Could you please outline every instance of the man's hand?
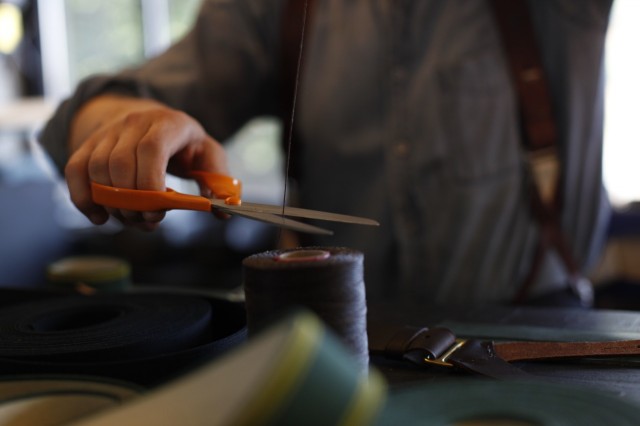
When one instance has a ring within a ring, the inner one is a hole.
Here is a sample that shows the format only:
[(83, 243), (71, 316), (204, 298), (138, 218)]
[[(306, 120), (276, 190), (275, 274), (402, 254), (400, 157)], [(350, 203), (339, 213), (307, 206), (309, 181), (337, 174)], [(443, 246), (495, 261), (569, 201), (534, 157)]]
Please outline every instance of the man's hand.
[(109, 213), (123, 223), (147, 230), (155, 229), (164, 216), (164, 212), (137, 212), (107, 209), (92, 202), (90, 181), (130, 189), (164, 190), (166, 171), (185, 178), (189, 171), (201, 170), (228, 175), (225, 152), (221, 145), (207, 134), (196, 120), (184, 113), (170, 108), (153, 100), (123, 97), (114, 95), (103, 95), (90, 101), (79, 110), (73, 120), (69, 145), (70, 157), (65, 169), (65, 175), (73, 204), (95, 224), (101, 224), (107, 221)]

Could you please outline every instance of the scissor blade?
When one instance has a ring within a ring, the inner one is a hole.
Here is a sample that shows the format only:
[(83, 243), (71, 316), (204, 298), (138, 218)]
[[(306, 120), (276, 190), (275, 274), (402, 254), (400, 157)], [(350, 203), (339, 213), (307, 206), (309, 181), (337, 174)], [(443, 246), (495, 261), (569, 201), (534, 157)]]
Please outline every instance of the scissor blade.
[[(374, 226), (379, 226), (378, 222), (371, 219), (341, 214), (320, 211), (293, 207), (286, 207), (271, 205), (243, 202), (240, 206), (231, 206), (235, 212), (249, 212), (274, 214), (282, 216), (300, 217), (312, 219), (356, 224)], [(213, 200), (215, 207), (223, 208), (226, 206), (222, 200)]]
[(329, 230), (293, 220), (280, 216), (268, 213), (246, 211), (237, 209), (237, 206), (219, 207), (215, 206), (221, 211), (226, 213), (260, 221), (272, 224), (282, 228), (289, 229), (294, 231), (308, 233), (324, 235), (333, 235), (333, 231)]

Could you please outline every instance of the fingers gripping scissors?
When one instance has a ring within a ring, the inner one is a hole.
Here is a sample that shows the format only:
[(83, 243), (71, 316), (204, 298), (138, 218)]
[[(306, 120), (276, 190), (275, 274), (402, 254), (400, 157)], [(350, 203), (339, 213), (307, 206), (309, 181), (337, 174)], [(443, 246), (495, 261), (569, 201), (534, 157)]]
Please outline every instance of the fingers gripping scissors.
[(145, 190), (120, 188), (99, 184), (95, 182), (91, 183), (93, 201), (97, 204), (107, 207), (136, 211), (151, 211), (180, 209), (212, 212), (216, 210), (227, 214), (240, 216), (272, 224), (283, 228), (301, 232), (317, 234), (332, 235), (333, 231), (287, 218), (296, 217), (374, 226), (379, 226), (378, 222), (366, 218), (299, 208), (253, 203), (246, 203), (241, 200), (241, 185), (240, 181), (230, 176), (199, 171), (193, 171), (189, 175), (202, 186), (208, 188), (214, 196), (213, 198), (181, 193), (168, 188), (164, 191)]

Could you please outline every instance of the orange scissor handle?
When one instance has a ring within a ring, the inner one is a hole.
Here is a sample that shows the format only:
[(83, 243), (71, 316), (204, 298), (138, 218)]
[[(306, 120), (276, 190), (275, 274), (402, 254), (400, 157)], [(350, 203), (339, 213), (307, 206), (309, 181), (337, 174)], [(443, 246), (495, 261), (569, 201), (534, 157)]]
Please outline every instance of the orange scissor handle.
[(241, 195), (242, 185), (239, 180), (230, 176), (202, 171), (192, 171), (188, 175), (196, 180), (200, 185), (209, 188), (214, 196), (219, 199), (224, 199), (226, 204), (233, 205), (241, 205)]
[(91, 182), (92, 194), (93, 201), (97, 204), (107, 207), (137, 211), (152, 211), (178, 209), (205, 211), (211, 211), (211, 201), (205, 197), (180, 193), (169, 188), (165, 191), (142, 190), (119, 188), (113, 187)]
[[(91, 182), (92, 196), (94, 202), (107, 207), (137, 211), (150, 211), (179, 209), (205, 211), (211, 211), (211, 200), (205, 197), (177, 192), (169, 188), (164, 191), (159, 191), (119, 188)], [(192, 171), (189, 175), (203, 186), (208, 187), (216, 198), (224, 199), (226, 204), (233, 205), (240, 205), (241, 184), (239, 180), (229, 176), (201, 171)]]

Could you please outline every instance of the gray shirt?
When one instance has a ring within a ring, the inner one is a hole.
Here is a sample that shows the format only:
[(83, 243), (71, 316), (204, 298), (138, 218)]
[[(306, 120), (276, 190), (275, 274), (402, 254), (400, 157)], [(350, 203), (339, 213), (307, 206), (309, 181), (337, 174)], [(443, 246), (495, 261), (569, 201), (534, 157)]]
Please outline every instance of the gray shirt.
[[(478, 0), (318, 0), (304, 48), (306, 64), (301, 83), (296, 120), (301, 148), (300, 204), (304, 207), (371, 217), (381, 221), (380, 229), (355, 226), (335, 226), (336, 235), (308, 243), (347, 246), (365, 252), (365, 278), (369, 298), (409, 297), (438, 302), (490, 302), (511, 300), (529, 269), (537, 238), (536, 226), (529, 209), (515, 99), (495, 25), (486, 2)], [(157, 98), (196, 117), (213, 137), (223, 141), (253, 116), (278, 113), (278, 61), (283, 0), (207, 0), (192, 31), (168, 51), (140, 67), (112, 76), (98, 76), (81, 83), (73, 97), (63, 103), (42, 133), (41, 141), (61, 168), (65, 165), (70, 117), (85, 100), (107, 89)], [(601, 177), (603, 106), (603, 52), (611, 0), (530, 0), (535, 29), (551, 85), (555, 114), (559, 125), (564, 175), (564, 206), (562, 222), (575, 255), (585, 270), (598, 258), (610, 212)], [(548, 254), (533, 295), (565, 286), (565, 270), (553, 253)]]

